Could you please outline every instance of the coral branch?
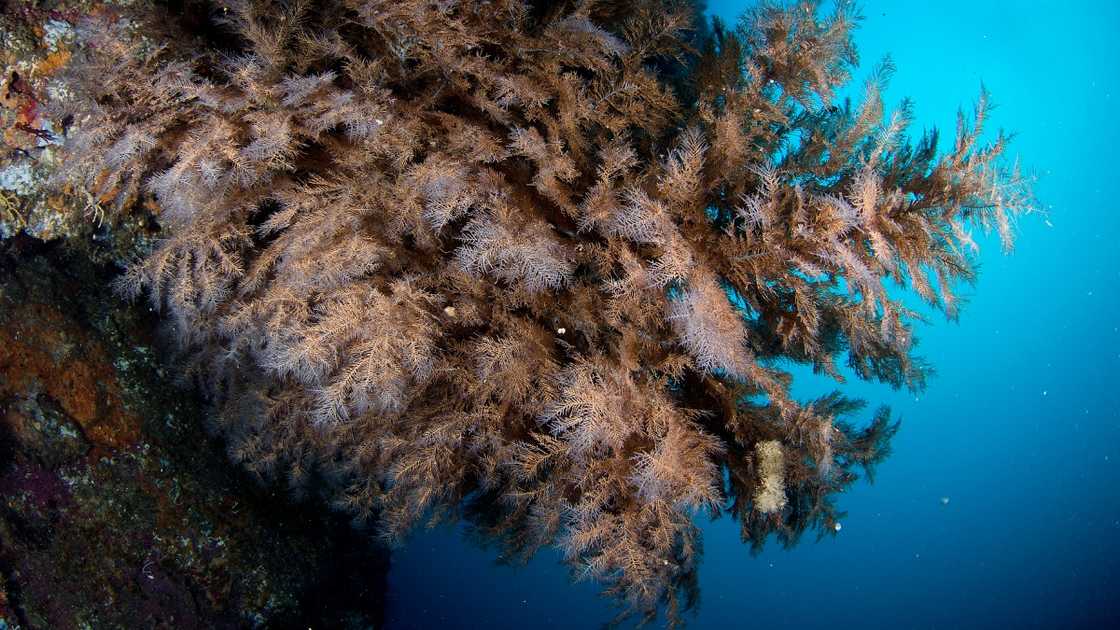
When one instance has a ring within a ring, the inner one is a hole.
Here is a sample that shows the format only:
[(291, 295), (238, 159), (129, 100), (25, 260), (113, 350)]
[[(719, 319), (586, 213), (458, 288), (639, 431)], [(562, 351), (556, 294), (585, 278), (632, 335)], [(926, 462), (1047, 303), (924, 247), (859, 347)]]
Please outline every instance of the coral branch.
[[(883, 412), (863, 431), (842, 419), (860, 406), (835, 394), (804, 405), (792, 399), (785, 360), (840, 377), (841, 361), (859, 376), (920, 389), (929, 369), (913, 354), (913, 316), (886, 284), (909, 283), (927, 301), (955, 317), (954, 284), (974, 277), (969, 226), (996, 230), (1009, 248), (1012, 216), (1030, 208), (1029, 181), (1001, 162), (1006, 138), (985, 142), (986, 94), (972, 117), (962, 116), (952, 150), (939, 156), (933, 132), (911, 143), (908, 105), (889, 115), (880, 100), (891, 65), (875, 70), (857, 107), (833, 102), (856, 63), (850, 2), (823, 16), (817, 2), (761, 3), (732, 30), (707, 24), (691, 5), (675, 1), (434, 3), (415, 0), (241, 0), (216, 4), (204, 32), (152, 7), (83, 23), (66, 108), (74, 117), (67, 177), (113, 213), (152, 196), (167, 238), (121, 282), (164, 312), (237, 460), (266, 478), (282, 476), (298, 491), (311, 482), (359, 520), (373, 519), (388, 540), (400, 540), (419, 519), (463, 517), (522, 557), (545, 545), (560, 545), (577, 574), (595, 578), (640, 616), (677, 615), (693, 602), (700, 545), (692, 514), (730, 512), (755, 546), (774, 533), (789, 545), (809, 528), (830, 534), (838, 514), (831, 498), (886, 455), (896, 425)], [(133, 33), (162, 34), (158, 47)]]

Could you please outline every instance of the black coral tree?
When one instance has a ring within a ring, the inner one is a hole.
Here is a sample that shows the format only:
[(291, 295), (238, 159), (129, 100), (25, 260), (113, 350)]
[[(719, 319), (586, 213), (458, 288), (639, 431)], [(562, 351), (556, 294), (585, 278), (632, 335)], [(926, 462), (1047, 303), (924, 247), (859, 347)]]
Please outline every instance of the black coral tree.
[(844, 363), (860, 377), (920, 388), (927, 368), (912, 355), (914, 314), (887, 291), (890, 281), (909, 286), (954, 317), (953, 283), (973, 278), (970, 227), (996, 228), (1009, 246), (1011, 217), (1030, 205), (1025, 180), (1000, 162), (1006, 139), (981, 141), (988, 100), (961, 121), (950, 151), (938, 154), (936, 133), (907, 139), (908, 107), (888, 115), (879, 96), (890, 66), (875, 72), (858, 106), (834, 99), (857, 60), (850, 36), (856, 16), (846, 1), (826, 16), (815, 2), (764, 4), (746, 14), (735, 31), (706, 26), (694, 7), (669, 0), (435, 2), (407, 0), (243, 1), (214, 3), (206, 29), (155, 12), (85, 23), (82, 55), (71, 77), (71, 111), (77, 113), (69, 178), (121, 214), (153, 195), (167, 240), (129, 270), (121, 286), (165, 312), (200, 382), (217, 405), (216, 422), (235, 458), (253, 471), (323, 493), (361, 520), (372, 519), (387, 538), (398, 539), (420, 519), (464, 517), (515, 557), (557, 544), (578, 575), (598, 580), (632, 612), (653, 617), (662, 606), (672, 620), (693, 602), (700, 544), (694, 514), (727, 512), (741, 522), (743, 539), (758, 547), (772, 533), (790, 545), (807, 529), (830, 532), (838, 516), (832, 497), (884, 456), (895, 427), (884, 409), (862, 430), (844, 419), (862, 406), (835, 393), (805, 404), (790, 398), (786, 360), (838, 377)]

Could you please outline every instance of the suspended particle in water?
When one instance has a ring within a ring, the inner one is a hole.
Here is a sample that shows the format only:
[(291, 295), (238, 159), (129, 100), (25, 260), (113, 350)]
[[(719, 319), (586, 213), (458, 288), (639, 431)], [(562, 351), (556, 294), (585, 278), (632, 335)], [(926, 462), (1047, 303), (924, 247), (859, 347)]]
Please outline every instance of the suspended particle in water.
[(940, 501), (942, 505), (947, 505), (950, 503), (950, 499), (948, 496), (944, 496), (940, 498)]

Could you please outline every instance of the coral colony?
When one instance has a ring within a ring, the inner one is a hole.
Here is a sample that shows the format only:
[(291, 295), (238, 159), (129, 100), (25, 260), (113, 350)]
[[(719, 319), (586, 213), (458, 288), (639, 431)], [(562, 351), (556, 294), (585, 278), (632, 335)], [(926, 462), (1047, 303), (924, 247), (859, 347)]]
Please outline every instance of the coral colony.
[(707, 23), (696, 5), (666, 0), (526, 2), (362, 0), (195, 2), (166, 13), (150, 8), (93, 17), (78, 28), (79, 52), (69, 76), (68, 184), (95, 196), (108, 224), (155, 208), (165, 239), (127, 270), (119, 287), (128, 296), (144, 296), (165, 316), (187, 374), (213, 402), (212, 421), (234, 460), (260, 476), (327, 499), (395, 542), (420, 521), (459, 518), (518, 558), (550, 545), (560, 548), (576, 576), (597, 580), (628, 614), (671, 621), (695, 602), (700, 543), (694, 516), (727, 514), (741, 523), (742, 539), (758, 549), (771, 534), (790, 546), (806, 531), (839, 532), (835, 496), (884, 457), (897, 426), (884, 409), (857, 423), (862, 404), (834, 393), (809, 401), (794, 401), (783, 365), (801, 364), (842, 381), (844, 373), (918, 390), (929, 370), (913, 353), (912, 313), (887, 286), (900, 283), (955, 318), (954, 284), (974, 278), (972, 228), (995, 229), (1009, 248), (1012, 218), (1031, 206), (1027, 181), (1001, 159), (1006, 138), (981, 139), (989, 104), (984, 95), (942, 152), (935, 131), (910, 140), (908, 105), (888, 113), (881, 98), (890, 63), (873, 70), (857, 105), (837, 97), (858, 61), (851, 37), (858, 15), (847, 1), (827, 13), (816, 2), (760, 3), (733, 28)]

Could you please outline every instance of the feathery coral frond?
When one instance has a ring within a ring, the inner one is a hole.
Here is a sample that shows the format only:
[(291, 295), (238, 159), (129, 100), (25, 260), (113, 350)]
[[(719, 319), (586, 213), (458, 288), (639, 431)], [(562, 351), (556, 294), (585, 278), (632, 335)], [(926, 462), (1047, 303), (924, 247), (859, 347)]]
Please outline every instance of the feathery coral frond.
[(972, 229), (995, 230), (1010, 249), (1014, 216), (1031, 209), (1030, 180), (1002, 160), (1008, 138), (982, 136), (991, 106), (983, 91), (973, 116), (962, 115), (951, 151), (938, 155), (936, 132), (909, 141), (910, 104), (888, 114), (881, 97), (893, 68), (888, 59), (872, 72), (858, 106), (833, 102), (858, 59), (850, 35), (858, 16), (848, 2), (760, 2), (733, 31), (704, 25), (696, 4), (670, 0), (460, 3), (413, 0), (229, 0), (216, 4), (206, 37), (189, 37), (180, 18), (146, 2), (83, 22), (62, 113), (75, 115), (63, 178), (107, 205), (110, 221), (153, 204), (166, 237), (117, 283), (130, 298), (144, 293), (169, 322), (198, 382), (215, 403), (214, 421), (235, 459), (260, 476), (316, 488), (336, 505), (398, 543), (420, 520), (463, 517), (518, 558), (557, 544), (577, 575), (597, 579), (633, 613), (650, 620), (662, 609), (673, 623), (695, 600), (700, 543), (693, 513), (729, 511), (756, 548), (772, 534), (790, 545), (808, 528), (828, 533), (837, 516), (833, 497), (885, 456), (897, 427), (883, 410), (862, 430), (843, 419), (860, 406), (835, 394), (799, 405), (781, 363), (801, 363), (839, 378), (842, 361), (860, 377), (919, 389), (930, 369), (913, 354), (913, 315), (886, 283), (909, 283), (923, 299), (956, 317), (955, 283), (974, 278)]

